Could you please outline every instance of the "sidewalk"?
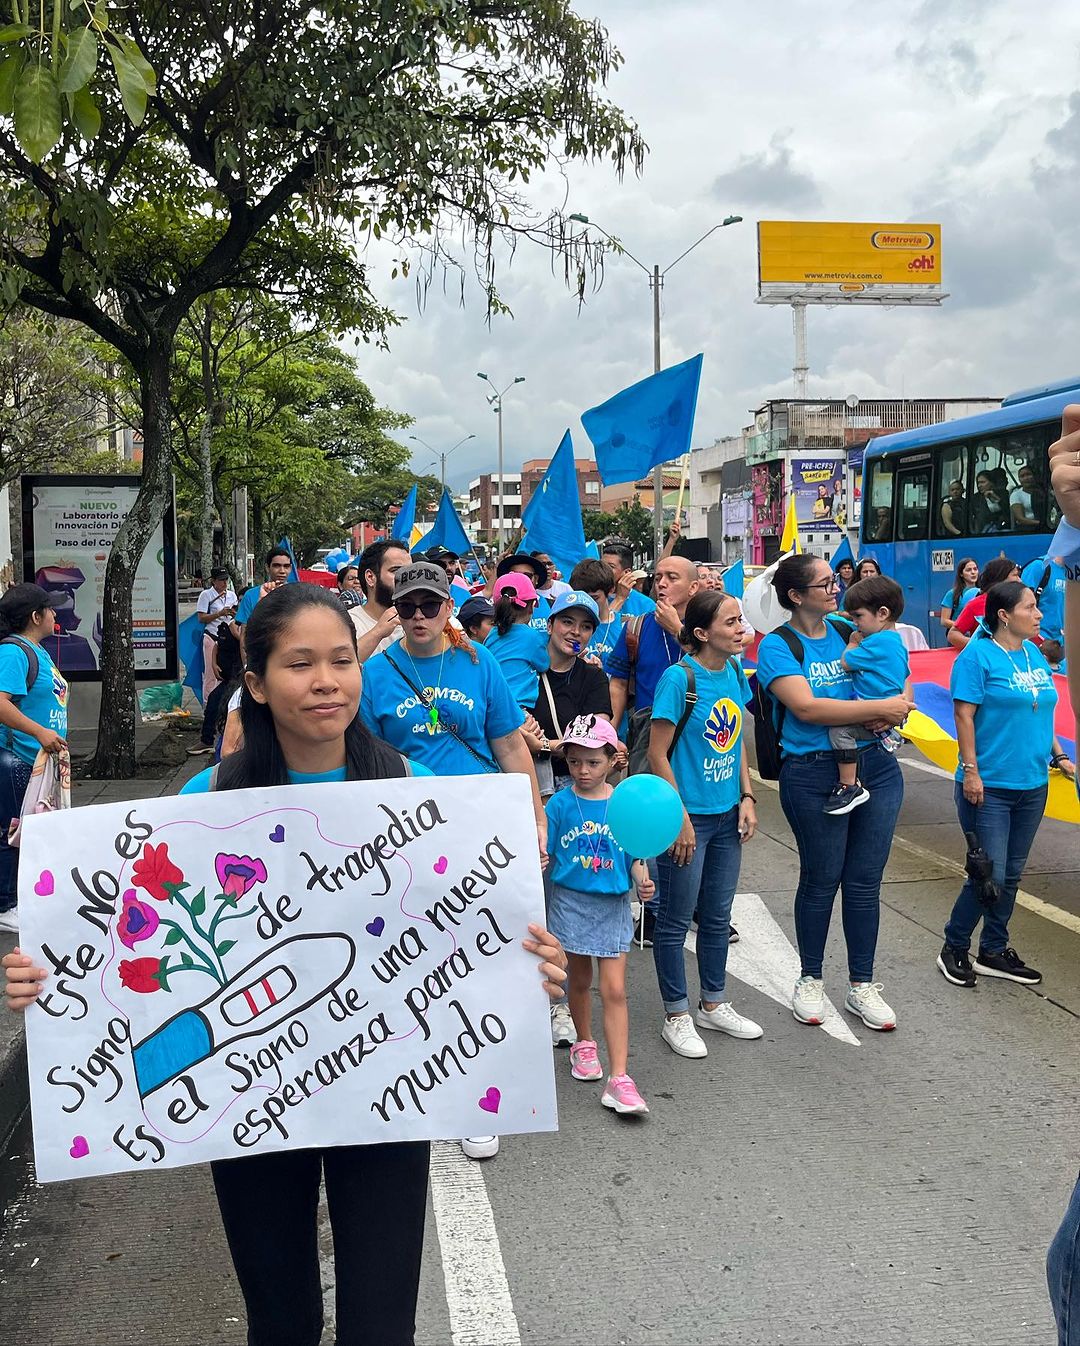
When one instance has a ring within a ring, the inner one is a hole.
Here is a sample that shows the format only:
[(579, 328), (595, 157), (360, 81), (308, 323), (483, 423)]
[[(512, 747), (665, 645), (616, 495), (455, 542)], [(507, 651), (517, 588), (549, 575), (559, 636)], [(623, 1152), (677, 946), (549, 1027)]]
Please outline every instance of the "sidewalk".
[[(174, 765), (163, 765), (161, 774), (137, 777), (133, 779), (108, 781), (84, 779), (72, 781), (72, 806), (76, 807), (158, 797), (176, 793), (189, 778), (207, 765), (205, 757), (186, 758)], [(0, 1004), (0, 1157), (4, 1152), (9, 1136), (29, 1102), (29, 1092), (22, 1016), (10, 1014)], [(153, 757), (155, 748), (165, 731), (160, 721), (139, 725), (136, 730), (136, 749), (140, 762)], [(17, 945), (17, 936), (0, 930), (0, 958)], [(197, 741), (192, 733), (190, 743)]]

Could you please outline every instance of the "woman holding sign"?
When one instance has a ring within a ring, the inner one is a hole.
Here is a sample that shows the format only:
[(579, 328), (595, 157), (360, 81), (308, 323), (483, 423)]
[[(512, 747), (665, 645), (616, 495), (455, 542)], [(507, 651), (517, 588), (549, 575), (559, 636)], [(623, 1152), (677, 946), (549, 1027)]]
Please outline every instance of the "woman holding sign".
[[(423, 1241), (429, 1149), (426, 1141), (286, 1151), (213, 1162), (211, 1167), (228, 1242), (247, 1309), (249, 1346), (316, 1346), (322, 1335), (323, 1319), (317, 1214), (321, 1179), (325, 1181), (335, 1252), (338, 1346), (412, 1346)], [(245, 745), (214, 772), (207, 770), (186, 784), (183, 793), (310, 783), (401, 778), (408, 772), (401, 754), (372, 736), (357, 715), (361, 686), (355, 631), (346, 611), (332, 592), (304, 584), (279, 587), (260, 601), (246, 628), (247, 669), (241, 708)], [(8, 1008), (26, 1010), (42, 989), (47, 974), (17, 950), (3, 958)], [(524, 947), (538, 956), (547, 993), (561, 994), (567, 956), (541, 926), (532, 926)], [(370, 1269), (379, 1267), (377, 1287), (373, 1288)]]

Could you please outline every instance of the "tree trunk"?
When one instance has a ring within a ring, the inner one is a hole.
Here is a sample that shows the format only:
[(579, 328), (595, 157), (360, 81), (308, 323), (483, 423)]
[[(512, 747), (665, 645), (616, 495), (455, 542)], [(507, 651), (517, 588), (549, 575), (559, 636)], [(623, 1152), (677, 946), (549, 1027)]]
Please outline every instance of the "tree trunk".
[(238, 594), (246, 582), (236, 562), (235, 544), (232, 511), (230, 507), (231, 499), (223, 498), (220, 490), (212, 485), (213, 497), (222, 528), (222, 564), (229, 570), (231, 585)]
[[(135, 775), (137, 707), (133, 652), (132, 598), (136, 569), (153, 534), (162, 519), (169, 493), (171, 454), (168, 406), (171, 372), (172, 336), (155, 336), (139, 373), (144, 453), (140, 489), (131, 510), (118, 531), (106, 567), (103, 598), (102, 685), (97, 745), (90, 767), (91, 776), (101, 779), (125, 779)], [(166, 555), (166, 563), (174, 564), (176, 559)]]
[(252, 549), (255, 555), (256, 578), (262, 571), (263, 559), (271, 544), (267, 541), (266, 530), (267, 525), (265, 513), (260, 496), (255, 492), (251, 492), (249, 496), (251, 503), (252, 525), (254, 540)]
[(209, 298), (204, 303), (201, 337), (201, 352), (204, 413), (199, 439), (201, 476), (200, 483), (200, 558), (204, 583), (208, 584), (213, 561), (214, 508), (212, 465), (212, 441), (217, 401), (212, 363), (213, 303)]

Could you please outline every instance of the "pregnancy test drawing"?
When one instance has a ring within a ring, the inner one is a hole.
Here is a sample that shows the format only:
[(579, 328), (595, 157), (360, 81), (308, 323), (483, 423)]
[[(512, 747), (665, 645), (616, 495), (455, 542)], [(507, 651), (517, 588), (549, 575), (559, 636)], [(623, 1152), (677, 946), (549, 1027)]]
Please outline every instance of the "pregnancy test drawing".
[[(342, 933), (298, 934), (266, 950), (225, 985), (198, 1005), (188, 1007), (169, 1019), (132, 1050), (138, 1091), (144, 1099), (164, 1084), (238, 1040), (269, 1031), (287, 1018), (293, 1017), (333, 990), (350, 973), (355, 961), (354, 941)], [(290, 958), (305, 951), (303, 945), (314, 940), (319, 947), (317, 960), (304, 957), (304, 967), (290, 966)], [(318, 961), (321, 970), (314, 974), (310, 968), (311, 961)], [(333, 968), (340, 969), (328, 979), (326, 973)]]

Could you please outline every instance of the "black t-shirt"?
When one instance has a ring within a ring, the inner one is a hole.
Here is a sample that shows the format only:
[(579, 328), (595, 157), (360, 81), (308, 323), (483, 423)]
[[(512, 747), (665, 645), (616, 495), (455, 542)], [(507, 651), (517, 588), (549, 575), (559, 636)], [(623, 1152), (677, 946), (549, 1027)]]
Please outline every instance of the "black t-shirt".
[[(541, 682), (534, 716), (549, 739), (559, 739), (571, 720), (580, 715), (601, 714), (610, 717), (612, 713), (608, 680), (602, 669), (578, 658), (568, 673), (549, 672), (545, 675), (551, 687), (559, 723), (558, 728), (553, 722), (547, 696)], [(551, 759), (555, 776), (568, 776), (568, 770), (563, 759), (557, 756)]]

